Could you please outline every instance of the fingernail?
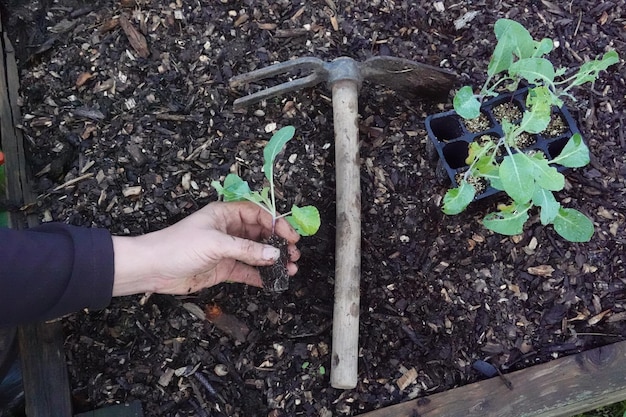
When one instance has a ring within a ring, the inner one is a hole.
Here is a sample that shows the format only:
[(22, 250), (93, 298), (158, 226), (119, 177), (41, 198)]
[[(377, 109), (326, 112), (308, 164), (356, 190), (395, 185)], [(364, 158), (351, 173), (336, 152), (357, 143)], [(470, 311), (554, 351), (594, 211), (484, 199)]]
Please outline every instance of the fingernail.
[(262, 254), (264, 259), (267, 260), (271, 260), (275, 261), (279, 259), (280, 254), (280, 250), (272, 246), (265, 246)]

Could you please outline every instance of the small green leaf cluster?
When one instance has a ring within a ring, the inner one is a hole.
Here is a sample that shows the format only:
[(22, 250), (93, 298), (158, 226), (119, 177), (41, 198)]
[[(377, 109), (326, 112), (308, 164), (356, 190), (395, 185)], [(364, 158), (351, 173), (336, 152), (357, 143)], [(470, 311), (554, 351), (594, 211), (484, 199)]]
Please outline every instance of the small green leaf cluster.
[(267, 187), (263, 187), (260, 192), (251, 190), (247, 182), (242, 179), (236, 174), (227, 174), (223, 184), (215, 180), (211, 184), (224, 201), (249, 201), (257, 205), (271, 214), (274, 222), (279, 218), (284, 217), (301, 236), (309, 236), (315, 234), (320, 226), (320, 214), (316, 207), (312, 206), (299, 207), (293, 204), (290, 212), (279, 215), (276, 206), (274, 178), (274, 162), (277, 156), (282, 150), (288, 141), (294, 137), (295, 131), (294, 126), (285, 126), (273, 134), (264, 149), (264, 172), (269, 184)]
[(535, 206), (540, 208), (540, 219), (543, 225), (551, 224), (562, 237), (570, 241), (583, 242), (590, 240), (594, 230), (591, 220), (576, 210), (562, 207), (552, 194), (563, 189), (565, 184), (564, 175), (558, 171), (557, 166), (572, 168), (581, 167), (589, 163), (589, 151), (579, 133), (573, 134), (559, 155), (550, 160), (541, 150), (525, 151), (518, 146), (518, 138), (522, 133), (535, 134), (543, 132), (550, 124), (552, 109), (563, 107), (563, 97), (574, 99), (571, 93), (572, 88), (597, 79), (599, 72), (618, 62), (619, 58), (615, 51), (606, 52), (603, 57), (583, 64), (577, 71), (570, 71), (566, 68), (555, 68), (546, 56), (553, 49), (553, 40), (545, 38), (537, 42), (522, 25), (510, 19), (499, 19), (494, 26), (497, 43), (487, 68), (487, 80), (477, 94), (470, 85), (462, 87), (455, 96), (453, 102), (455, 112), (465, 119), (473, 119), (480, 116), (482, 103), (485, 98), (494, 97), (505, 91), (516, 91), (523, 83), (529, 86), (526, 97), (526, 107), (520, 120), (512, 121), (504, 119), (502, 123), (503, 136), (497, 142), (471, 143), (466, 162), (469, 167), (459, 182), (458, 187), (448, 190), (443, 200), (443, 211), (447, 214), (457, 214), (465, 210), (476, 196), (476, 190), (472, 183), (472, 178), (485, 178), (493, 188), (505, 191), (512, 200), (510, 204), (498, 206), (498, 211), (487, 215), (482, 223), (489, 229), (501, 234), (510, 235), (520, 234), (529, 216), (528, 211)]
[(312, 365), (309, 361), (305, 361), (301, 366), (302, 371), (303, 370), (307, 370), (308, 368), (308, 373), (313, 375), (317, 374), (317, 376), (323, 377), (326, 373), (326, 369), (323, 365), (319, 365), (319, 367), (313, 366)]

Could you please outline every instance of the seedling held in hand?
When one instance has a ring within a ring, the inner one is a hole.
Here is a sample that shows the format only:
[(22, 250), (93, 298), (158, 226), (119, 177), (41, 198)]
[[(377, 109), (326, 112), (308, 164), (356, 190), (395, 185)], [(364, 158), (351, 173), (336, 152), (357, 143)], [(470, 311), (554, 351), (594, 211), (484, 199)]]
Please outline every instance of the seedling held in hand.
[(538, 134), (546, 130), (551, 120), (552, 109), (563, 107), (563, 97), (574, 99), (570, 92), (574, 87), (597, 80), (599, 72), (620, 61), (615, 51), (606, 52), (602, 58), (584, 63), (574, 74), (565, 68), (556, 68), (545, 56), (552, 50), (553, 40), (546, 38), (536, 42), (521, 24), (509, 19), (501, 19), (496, 22), (494, 30), (498, 41), (487, 68), (487, 80), (476, 95), (471, 86), (464, 86), (456, 94), (453, 101), (455, 111), (466, 120), (480, 117), (482, 100), (496, 96), (503, 90), (516, 91), (522, 82), (529, 85), (524, 112), (519, 120), (502, 120), (504, 136), (493, 142), (471, 143), (466, 161), (469, 167), (459, 182), (458, 187), (448, 190), (443, 201), (445, 214), (457, 214), (465, 210), (476, 196), (475, 179), (484, 178), (492, 188), (505, 191), (512, 200), (510, 204), (498, 206), (498, 211), (487, 215), (483, 222), (488, 229), (507, 235), (520, 234), (533, 206), (540, 207), (540, 219), (543, 225), (552, 224), (557, 232), (565, 239), (576, 242), (589, 241), (593, 233), (593, 225), (590, 219), (578, 211), (570, 208), (562, 208), (552, 192), (561, 191), (565, 184), (564, 175), (557, 170), (558, 166), (570, 168), (582, 167), (589, 163), (589, 151), (579, 133), (573, 134), (560, 153), (550, 160), (541, 150), (524, 151), (517, 142), (521, 134)]
[(275, 187), (273, 179), (275, 157), (282, 151), (288, 141), (292, 139), (296, 129), (292, 126), (285, 126), (274, 134), (264, 149), (264, 172), (270, 187), (265, 187), (259, 192), (251, 190), (247, 182), (243, 180), (236, 174), (228, 174), (223, 185), (218, 181), (213, 181), (211, 184), (225, 201), (241, 201), (246, 200), (252, 202), (271, 214), (274, 222), (279, 218), (284, 217), (301, 236), (310, 236), (316, 233), (320, 226), (320, 215), (316, 207), (312, 206), (299, 207), (293, 204), (290, 212), (280, 215), (277, 211), (275, 195)]

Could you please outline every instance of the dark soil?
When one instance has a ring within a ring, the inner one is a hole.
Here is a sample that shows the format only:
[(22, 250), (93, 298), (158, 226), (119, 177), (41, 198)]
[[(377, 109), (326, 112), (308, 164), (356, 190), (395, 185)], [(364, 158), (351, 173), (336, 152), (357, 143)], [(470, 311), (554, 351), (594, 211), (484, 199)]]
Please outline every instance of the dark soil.
[[(498, 365), (503, 373), (625, 339), (626, 293), (624, 214), (626, 210), (625, 76), (623, 63), (610, 68), (591, 88), (574, 90), (575, 102), (567, 102), (593, 154), (591, 166), (568, 172), (566, 190), (558, 194), (566, 206), (579, 209), (593, 218), (597, 230), (590, 244), (567, 243), (534, 215), (521, 236), (506, 237), (484, 230), (479, 221), (504, 199), (483, 199), (462, 215), (446, 217), (439, 207), (447, 185), (440, 183), (426, 152), (425, 115), (452, 108), (450, 98), (432, 102), (407, 101), (384, 88), (365, 83), (360, 93), (361, 177), (363, 218), (359, 384), (354, 390), (338, 391), (329, 386), (335, 235), (333, 119), (329, 90), (323, 85), (268, 100), (246, 111), (233, 112), (232, 100), (288, 78), (284, 77), (234, 91), (226, 85), (229, 77), (296, 57), (314, 56), (327, 60), (346, 55), (361, 61), (371, 56), (392, 55), (450, 69), (460, 75), (459, 85), (482, 85), (494, 40), (492, 26), (498, 17), (520, 20), (536, 38), (548, 36), (559, 42), (551, 56), (557, 66), (574, 67), (613, 48), (626, 57), (623, 2), (588, 0), (572, 2), (478, 0), (473, 2), (405, 1), (211, 1), (101, 0), (97, 2), (58, 0), (11, 7), (10, 30), (20, 59), (23, 127), (28, 142), (41, 219), (109, 229), (116, 234), (138, 234), (163, 228), (217, 198), (209, 183), (234, 171), (253, 184), (262, 184), (262, 148), (276, 126), (295, 125), (297, 132), (276, 169), (283, 210), (295, 202), (317, 205), (323, 217), (319, 234), (301, 241), (300, 271), (283, 294), (276, 296), (239, 285), (222, 285), (189, 297), (154, 296), (117, 299), (103, 311), (76, 314), (65, 319), (67, 358), (77, 412), (139, 398), (147, 416), (311, 416), (352, 415), (467, 384), (485, 377), (471, 367), (477, 359)], [(215, 304), (251, 329), (243, 344), (192, 312)], [(414, 367), (417, 377), (400, 390), (397, 380)], [(453, 23), (472, 10), (478, 15), (457, 30)], [(117, 22), (122, 14), (136, 30), (123, 30)], [(146, 47), (137, 42), (137, 32), (146, 37)]]

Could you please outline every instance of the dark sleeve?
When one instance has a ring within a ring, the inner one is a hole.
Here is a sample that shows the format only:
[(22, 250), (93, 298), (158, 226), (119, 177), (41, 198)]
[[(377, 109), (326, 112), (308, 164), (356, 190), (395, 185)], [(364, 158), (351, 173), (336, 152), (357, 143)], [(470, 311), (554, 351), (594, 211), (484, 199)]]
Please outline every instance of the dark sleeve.
[(57, 223), (51, 223), (27, 230), (0, 229), (0, 326), (13, 325), (56, 318), (85, 308), (92, 309), (101, 309), (108, 305), (112, 296), (114, 268), (114, 259), (112, 239), (110, 233), (104, 229), (84, 228)]

